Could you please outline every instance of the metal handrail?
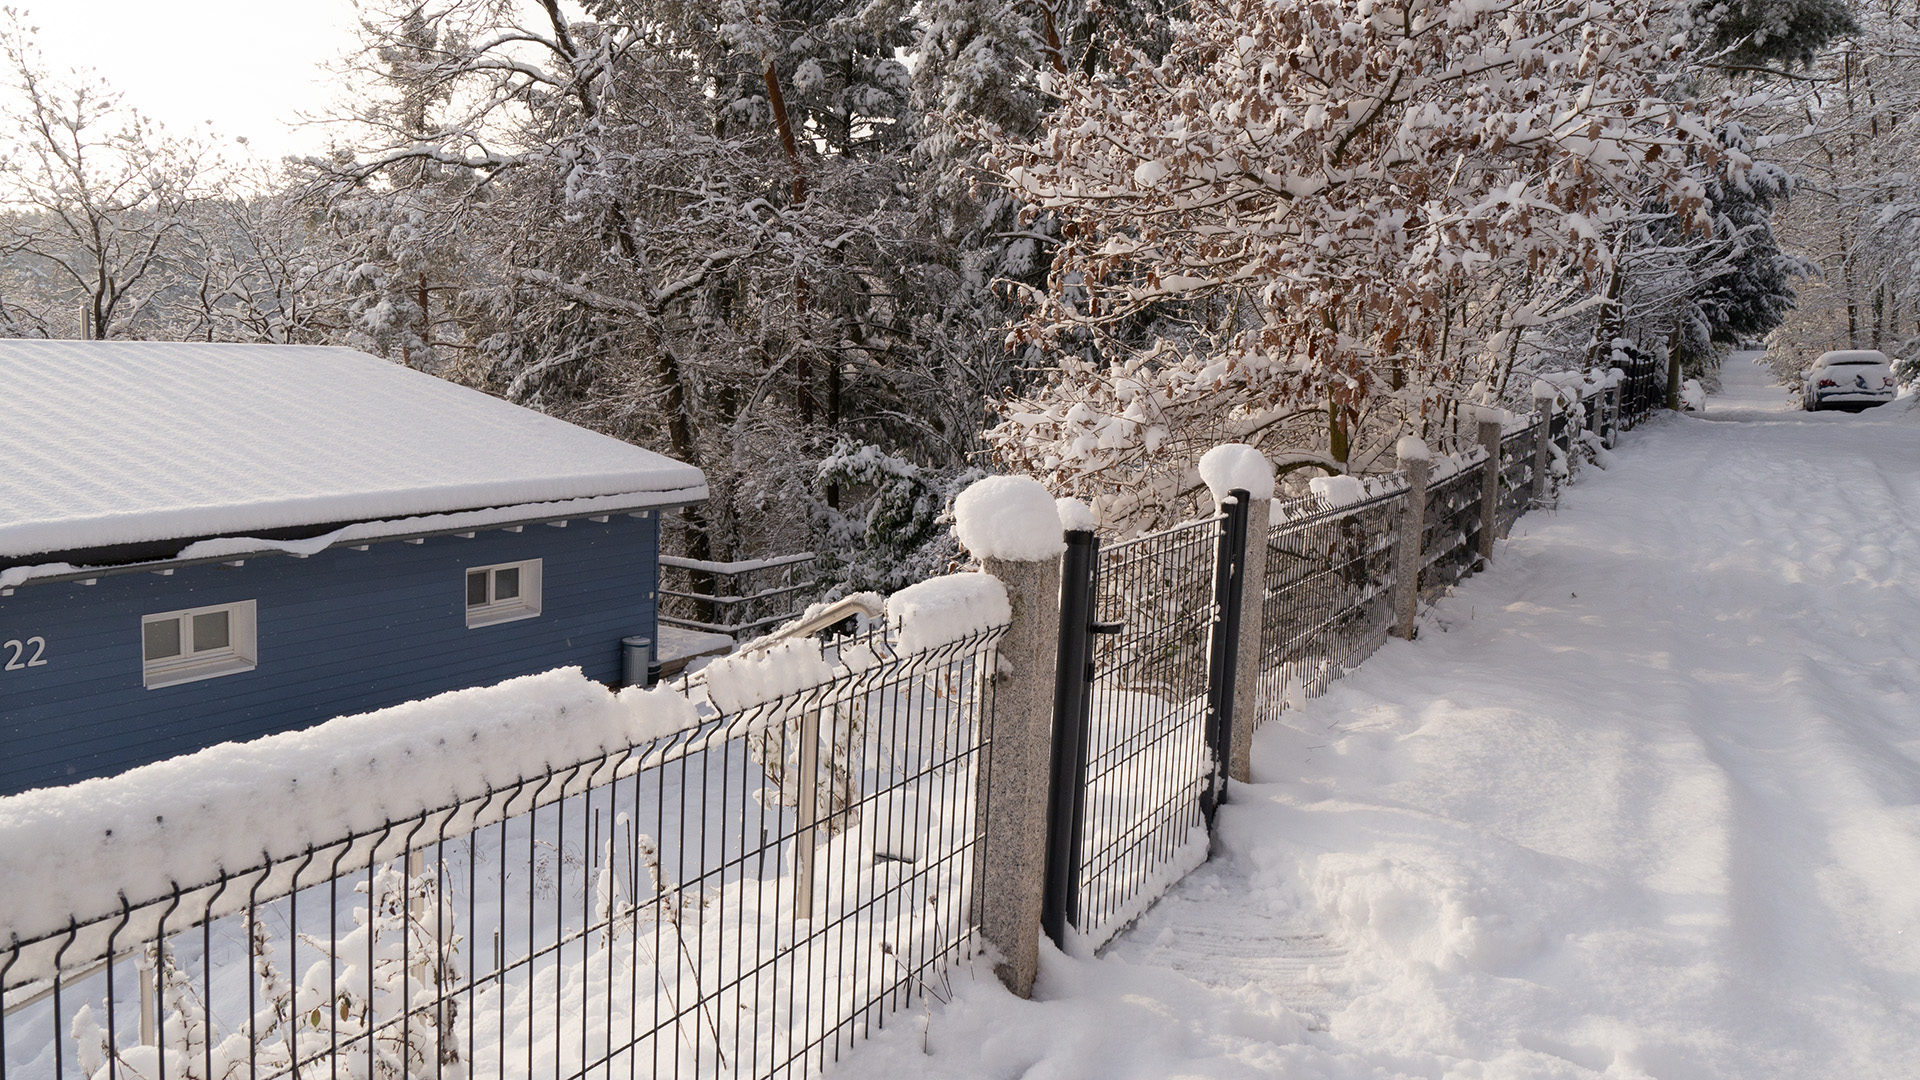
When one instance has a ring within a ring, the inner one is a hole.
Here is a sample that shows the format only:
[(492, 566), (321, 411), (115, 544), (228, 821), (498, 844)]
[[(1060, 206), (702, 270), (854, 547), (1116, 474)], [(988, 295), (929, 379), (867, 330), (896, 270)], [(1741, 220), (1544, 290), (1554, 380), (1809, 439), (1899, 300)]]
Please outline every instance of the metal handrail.
[(775, 631), (747, 643), (738, 650), (739, 655), (770, 648), (782, 640), (808, 636), (819, 632), (856, 614), (862, 614), (870, 618), (880, 618), (884, 613), (884, 603), (875, 593), (861, 593), (844, 597)]

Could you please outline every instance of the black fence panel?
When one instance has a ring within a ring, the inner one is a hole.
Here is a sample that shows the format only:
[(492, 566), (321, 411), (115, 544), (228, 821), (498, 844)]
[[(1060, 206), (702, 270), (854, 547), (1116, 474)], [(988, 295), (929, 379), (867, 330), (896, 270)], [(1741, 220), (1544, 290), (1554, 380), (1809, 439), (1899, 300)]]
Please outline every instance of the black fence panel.
[(1377, 650), (1391, 629), (1401, 522), (1408, 501), (1405, 482), (1395, 478), (1387, 489), (1359, 503), (1336, 508), (1315, 497), (1278, 505), (1268, 532), (1261, 626), (1261, 682), (1257, 689), (1257, 719), (1264, 724), (1291, 703), (1320, 695), (1330, 682)]
[(1525, 513), (1531, 501), (1536, 446), (1542, 425), (1531, 423), (1524, 428), (1507, 434), (1501, 439), (1499, 467), (1500, 473), (1499, 495), (1496, 515), (1497, 535), (1506, 537), (1521, 515)]
[(1629, 360), (1619, 365), (1626, 377), (1621, 389), (1621, 423), (1624, 428), (1634, 428), (1656, 409), (1664, 408), (1666, 401), (1666, 375), (1664, 367), (1650, 357)]
[(0, 1075), (7, 1080), (495, 1080), (810, 1076), (922, 994), (943, 994), (948, 966), (977, 949), (980, 791), (991, 728), (997, 630), (920, 653), (897, 656), (880, 634), (838, 641), (849, 669), (830, 683), (597, 758), (158, 896), (124, 903), (120, 914), (0, 949)]
[(1436, 479), (1428, 487), (1422, 542), (1423, 564), (1418, 583), (1418, 591), (1422, 600), (1430, 603), (1477, 567), (1482, 518), (1480, 505), (1484, 462), (1478, 462)]
[(1062, 943), (1090, 950), (1107, 941), (1189, 869), (1205, 859), (1208, 843), (1204, 802), (1217, 770), (1207, 741), (1212, 637), (1219, 610), (1215, 602), (1218, 550), (1228, 519), (1220, 515), (1100, 549), (1095, 563), (1093, 621), (1102, 632), (1092, 635), (1089, 662), (1091, 687), (1076, 902), (1066, 914), (1074, 932)]

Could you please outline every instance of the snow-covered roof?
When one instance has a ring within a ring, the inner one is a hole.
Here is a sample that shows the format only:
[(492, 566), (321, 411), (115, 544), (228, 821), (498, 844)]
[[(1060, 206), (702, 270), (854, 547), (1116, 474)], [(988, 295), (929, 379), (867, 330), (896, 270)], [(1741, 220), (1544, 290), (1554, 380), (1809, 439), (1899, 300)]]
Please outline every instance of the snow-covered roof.
[(631, 496), (634, 507), (685, 503), (706, 498), (705, 477), (693, 466), (351, 349), (315, 346), (6, 340), (0, 351), (0, 558), (608, 496)]

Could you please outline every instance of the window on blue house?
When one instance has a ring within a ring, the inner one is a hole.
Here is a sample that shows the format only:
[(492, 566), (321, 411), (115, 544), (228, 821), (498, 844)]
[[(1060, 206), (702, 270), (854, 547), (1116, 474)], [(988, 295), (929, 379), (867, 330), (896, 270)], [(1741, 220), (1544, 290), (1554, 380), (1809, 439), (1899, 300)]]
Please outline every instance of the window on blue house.
[(541, 612), (541, 559), (471, 568), (466, 571), (466, 624), (470, 628), (534, 617)]
[(256, 601), (250, 600), (236, 603), (174, 611), (142, 616), (141, 624), (143, 686), (151, 689), (251, 670), (257, 666), (257, 634)]

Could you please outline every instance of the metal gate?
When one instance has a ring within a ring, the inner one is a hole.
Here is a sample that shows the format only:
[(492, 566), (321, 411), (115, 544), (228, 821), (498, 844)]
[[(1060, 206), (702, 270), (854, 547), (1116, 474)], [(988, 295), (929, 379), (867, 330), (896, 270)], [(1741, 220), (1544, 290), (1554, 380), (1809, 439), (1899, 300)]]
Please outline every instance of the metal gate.
[(1044, 929), (1063, 948), (1086, 952), (1103, 944), (1205, 856), (1214, 811), (1224, 796), (1247, 523), (1246, 493), (1236, 491), (1219, 514), (1104, 548), (1092, 532), (1071, 532), (1062, 566), (1061, 627), (1056, 695)]

